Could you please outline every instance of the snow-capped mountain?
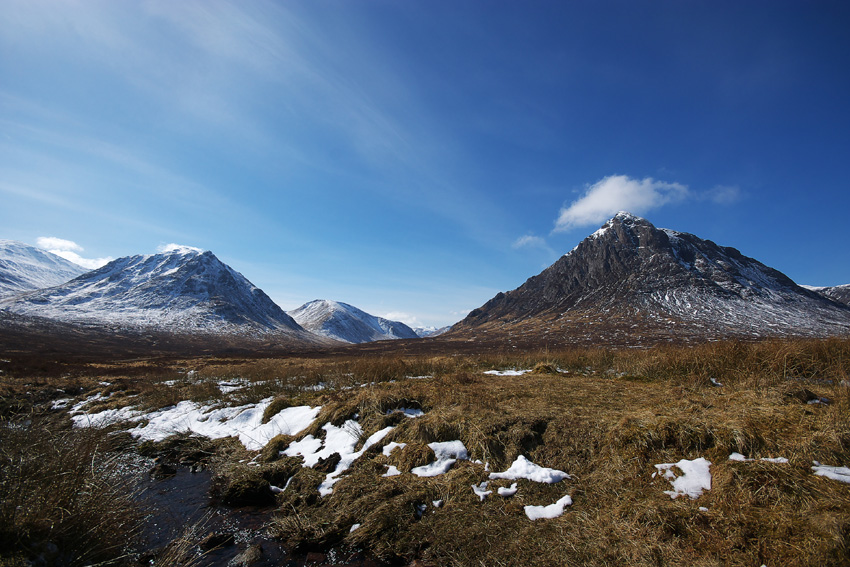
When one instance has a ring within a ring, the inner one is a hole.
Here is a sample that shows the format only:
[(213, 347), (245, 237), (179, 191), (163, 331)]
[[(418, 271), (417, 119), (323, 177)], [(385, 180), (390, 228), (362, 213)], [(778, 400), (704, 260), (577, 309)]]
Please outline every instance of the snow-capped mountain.
[(450, 325), (438, 328), (433, 326), (422, 327), (424, 326), (416, 327), (412, 327), (412, 330), (421, 338), (430, 337), (434, 337), (439, 336), (449, 331), (452, 327)]
[(302, 327), (309, 331), (319, 335), (341, 341), (352, 343), (359, 343), (390, 339), (399, 339), (418, 338), (417, 334), (409, 327), (403, 323), (389, 320), (369, 314), (353, 306), (340, 302), (325, 300), (315, 300), (305, 304), (298, 308), (288, 312)]
[(100, 324), (132, 329), (174, 333), (253, 336), (273, 334), (284, 334), (315, 343), (318, 338), (306, 332), (262, 291), (240, 274), (221, 262), (212, 252), (185, 247), (174, 247), (163, 253), (120, 258), (64, 284), (0, 301), (0, 307), (18, 315), (38, 317), (68, 323)]
[(782, 273), (742, 254), (734, 248), (724, 247), (690, 234), (655, 227), (646, 220), (627, 213), (619, 213), (554, 264), (515, 290), (499, 294), (454, 326), (451, 335), (460, 330), (536, 334), (541, 337), (546, 333), (590, 336), (604, 334), (647, 334), (671, 338), (687, 336), (822, 336), (850, 334), (850, 310), (847, 306), (799, 286)]
[(6, 240), (0, 240), (0, 296), (7, 296), (62, 284), (86, 272), (86, 269), (63, 258), (51, 253), (18, 241)]
[(814, 291), (833, 300), (844, 304), (850, 306), (850, 284), (843, 284), (843, 285), (823, 287), (803, 286), (807, 289)]

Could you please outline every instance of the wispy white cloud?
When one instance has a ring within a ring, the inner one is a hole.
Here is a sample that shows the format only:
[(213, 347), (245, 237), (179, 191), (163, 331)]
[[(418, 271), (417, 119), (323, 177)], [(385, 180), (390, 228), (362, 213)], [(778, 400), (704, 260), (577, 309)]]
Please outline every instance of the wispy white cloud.
[(84, 258), (78, 253), (84, 251), (83, 247), (72, 241), (55, 237), (39, 237), (36, 242), (37, 246), (78, 265), (88, 269), (98, 269), (114, 259), (110, 257), (100, 258)]
[(702, 194), (701, 197), (720, 205), (728, 205), (738, 202), (742, 197), (742, 193), (739, 187), (733, 186), (718, 185), (707, 191)]
[(597, 224), (606, 220), (618, 212), (623, 210), (638, 214), (642, 214), (667, 204), (681, 201), (692, 194), (687, 186), (679, 183), (660, 181), (652, 178), (634, 179), (624, 175), (612, 175), (588, 186), (584, 194), (567, 207), (562, 208), (555, 224), (554, 232), (566, 231), (576, 227)]
[(419, 319), (416, 316), (406, 312), (392, 311), (379, 316), (388, 320), (401, 322), (411, 327), (416, 327), (423, 326)]
[(548, 247), (544, 238), (532, 235), (524, 235), (515, 240), (512, 245), (512, 249), (529, 248), (544, 248)]

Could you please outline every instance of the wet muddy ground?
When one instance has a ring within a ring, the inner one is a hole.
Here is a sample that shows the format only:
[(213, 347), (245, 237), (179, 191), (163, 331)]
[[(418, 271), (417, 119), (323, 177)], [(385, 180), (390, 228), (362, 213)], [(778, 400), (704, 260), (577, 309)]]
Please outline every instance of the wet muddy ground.
[(334, 549), (309, 553), (289, 553), (280, 543), (267, 536), (267, 527), (273, 516), (273, 508), (259, 508), (253, 507), (233, 508), (219, 505), (210, 495), (212, 474), (208, 469), (192, 473), (188, 467), (178, 466), (175, 474), (153, 479), (146, 471), (139, 475), (139, 497), (148, 515), (143, 537), (140, 563), (152, 565), (169, 544), (184, 538), (191, 543), (188, 547), (197, 567), (315, 567), (329, 565), (340, 567), (380, 567), (384, 565), (359, 552)]

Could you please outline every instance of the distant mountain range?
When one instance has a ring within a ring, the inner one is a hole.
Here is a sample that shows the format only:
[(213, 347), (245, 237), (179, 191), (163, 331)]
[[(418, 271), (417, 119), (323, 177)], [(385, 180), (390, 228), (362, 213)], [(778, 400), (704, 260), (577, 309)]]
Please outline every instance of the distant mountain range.
[(103, 324), (124, 329), (184, 334), (256, 337), (275, 335), (300, 343), (321, 344), (322, 340), (303, 329), (264, 293), (240, 274), (221, 262), (213, 253), (184, 247), (176, 247), (163, 253), (119, 258), (98, 269), (87, 272), (65, 283), (0, 300), (0, 308), (18, 316), (28, 316), (66, 323), (93, 325)]
[(403, 323), (389, 320), (369, 314), (349, 304), (328, 300), (315, 300), (287, 313), (304, 328), (318, 335), (349, 343), (359, 343), (391, 339), (414, 339), (419, 337), (415, 331)]
[(0, 297), (7, 296), (62, 284), (84, 273), (86, 269), (54, 254), (20, 242), (8, 240), (0, 240)]
[(158, 346), (179, 335), (190, 344), (229, 348), (237, 344), (301, 348), (318, 348), (391, 339), (436, 337), (433, 341), (493, 342), (554, 346), (579, 343), (628, 345), (665, 341), (796, 336), (850, 336), (850, 285), (819, 288), (798, 286), (785, 275), (731, 248), (682, 232), (656, 228), (648, 220), (621, 212), (542, 272), (515, 290), (498, 294), (451, 328), (411, 328), (399, 322), (377, 317), (345, 303), (325, 300), (312, 301), (287, 314), (257, 287), (210, 252), (177, 246), (158, 254), (122, 257), (90, 272), (55, 255), (19, 242), (0, 240), (0, 340), (26, 348), (48, 348), (42, 337), (60, 337), (66, 346), (79, 337), (92, 337), (109, 348), (111, 336)]
[(818, 292), (802, 288), (780, 272), (742, 254), (734, 248), (724, 247), (690, 234), (657, 228), (645, 219), (621, 212), (548, 268), (513, 291), (498, 294), (453, 327), (448, 336), (471, 336), (557, 343), (561, 340), (620, 342), (626, 344), (639, 340), (676, 339), (701, 339), (721, 337), (826, 336), (850, 334), (850, 308), (839, 300), (844, 286)]

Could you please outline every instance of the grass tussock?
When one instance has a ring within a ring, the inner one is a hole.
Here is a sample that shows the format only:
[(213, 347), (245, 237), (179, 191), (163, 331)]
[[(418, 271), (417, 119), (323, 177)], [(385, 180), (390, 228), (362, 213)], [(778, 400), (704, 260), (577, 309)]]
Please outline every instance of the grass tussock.
[(54, 425), (37, 419), (0, 423), (0, 551), (0, 565), (14, 565), (23, 560), (50, 565), (119, 565), (126, 562), (126, 555), (140, 529), (142, 518), (127, 487), (127, 479), (121, 469), (121, 438), (99, 429), (71, 430), (57, 430)]

